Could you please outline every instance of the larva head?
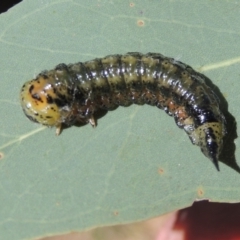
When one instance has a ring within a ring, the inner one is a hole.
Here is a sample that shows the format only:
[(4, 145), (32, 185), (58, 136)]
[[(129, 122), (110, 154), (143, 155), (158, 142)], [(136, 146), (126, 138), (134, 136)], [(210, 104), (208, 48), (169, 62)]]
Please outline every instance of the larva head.
[(24, 112), (29, 119), (35, 122), (41, 123), (41, 124), (49, 126), (59, 126), (62, 121), (61, 110), (65, 103), (63, 100), (63, 95), (59, 94), (59, 91), (56, 90), (56, 88), (60, 88), (60, 90), (63, 90), (64, 86), (59, 87), (56, 83), (54, 78), (40, 74), (37, 78), (27, 82), (24, 84), (21, 90), (21, 104)]

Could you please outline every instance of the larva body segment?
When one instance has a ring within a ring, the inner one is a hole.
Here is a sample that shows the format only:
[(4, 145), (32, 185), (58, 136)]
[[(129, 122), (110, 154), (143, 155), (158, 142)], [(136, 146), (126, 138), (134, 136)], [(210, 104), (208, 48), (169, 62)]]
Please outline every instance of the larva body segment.
[(63, 123), (70, 126), (78, 122), (89, 122), (93, 125), (95, 125), (93, 114), (100, 109), (111, 110), (119, 106), (127, 106), (131, 104), (147, 104), (152, 105), (164, 110), (168, 115), (173, 116), (178, 127), (183, 128), (188, 135), (193, 144), (200, 146), (202, 151), (215, 165), (218, 170), (218, 160), (222, 145), (222, 139), (226, 133), (225, 126), (225, 119), (219, 108), (218, 100), (214, 93), (205, 83), (205, 76), (195, 71), (189, 66), (179, 61), (169, 58), (157, 53), (149, 53), (144, 55), (139, 53), (128, 53), (124, 55), (110, 55), (100, 59), (95, 59), (84, 63), (68, 64), (70, 65), (60, 64), (54, 69), (49, 71), (43, 71), (34, 79), (24, 84), (21, 91), (21, 103), (24, 111), (27, 117), (36, 122), (49, 126), (55, 126), (59, 135)]

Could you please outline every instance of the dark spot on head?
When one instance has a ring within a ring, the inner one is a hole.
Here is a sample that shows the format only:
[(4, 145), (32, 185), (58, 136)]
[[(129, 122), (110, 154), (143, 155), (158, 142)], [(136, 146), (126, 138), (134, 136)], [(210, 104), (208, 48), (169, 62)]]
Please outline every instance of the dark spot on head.
[(29, 89), (29, 90), (30, 95), (33, 89), (34, 89), (34, 85), (31, 85)]
[(43, 101), (37, 93), (31, 95), (33, 99), (36, 99), (38, 101), (43, 102)]
[(44, 118), (48, 119), (53, 118), (51, 116), (47, 116)]
[[(24, 114), (28, 117), (27, 118), (34, 122), (38, 123), (38, 121), (34, 118), (33, 117), (26, 114), (26, 113)], [(40, 115), (40, 117), (41, 117), (41, 116)]]
[(47, 102), (48, 104), (52, 104), (53, 103), (53, 99), (48, 93), (46, 97), (47, 98)]
[(26, 85), (25, 83), (22, 87), (21, 91), (24, 91), (26, 86)]

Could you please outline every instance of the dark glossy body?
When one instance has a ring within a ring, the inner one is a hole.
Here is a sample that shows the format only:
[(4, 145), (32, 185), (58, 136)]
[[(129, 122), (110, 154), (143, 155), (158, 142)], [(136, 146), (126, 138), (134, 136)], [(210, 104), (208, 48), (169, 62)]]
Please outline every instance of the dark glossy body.
[(149, 53), (144, 55), (139, 53), (129, 53), (125, 55), (111, 55), (107, 57), (86, 62), (66, 65), (61, 63), (53, 70), (42, 72), (34, 79), (24, 84), (21, 93), (22, 106), (26, 115), (32, 120), (48, 126), (56, 126), (58, 135), (62, 124), (72, 125), (78, 122), (89, 122), (93, 125), (95, 125), (93, 113), (99, 109), (111, 110), (119, 106), (127, 106), (131, 104), (149, 104), (165, 110), (170, 116), (173, 116), (179, 128), (183, 128), (193, 143), (199, 146), (204, 154), (213, 161), (218, 170), (218, 160), (222, 145), (222, 140), (225, 134), (225, 120), (223, 114), (220, 112), (218, 100), (213, 92), (205, 83), (205, 76), (195, 71), (189, 66), (179, 61), (169, 58), (157, 53)]

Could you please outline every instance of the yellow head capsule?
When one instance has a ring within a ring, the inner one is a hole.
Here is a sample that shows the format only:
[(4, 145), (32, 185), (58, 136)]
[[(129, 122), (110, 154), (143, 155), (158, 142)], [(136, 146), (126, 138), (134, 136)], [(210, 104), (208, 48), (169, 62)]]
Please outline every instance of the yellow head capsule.
[(56, 94), (55, 87), (53, 83), (54, 79), (40, 75), (37, 78), (27, 82), (23, 86), (21, 92), (21, 104), (24, 112), (28, 118), (35, 122), (41, 123), (41, 124), (49, 126), (56, 126), (58, 127), (61, 122), (59, 103), (61, 101)]

